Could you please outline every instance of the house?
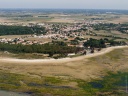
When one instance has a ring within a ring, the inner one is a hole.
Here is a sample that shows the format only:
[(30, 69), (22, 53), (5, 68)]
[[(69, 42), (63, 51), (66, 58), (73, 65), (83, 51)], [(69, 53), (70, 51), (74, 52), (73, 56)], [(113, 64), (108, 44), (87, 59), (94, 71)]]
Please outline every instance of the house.
[(106, 47), (110, 47), (111, 46), (110, 43), (105, 43)]
[(68, 56), (74, 56), (76, 54), (74, 53), (69, 53)]

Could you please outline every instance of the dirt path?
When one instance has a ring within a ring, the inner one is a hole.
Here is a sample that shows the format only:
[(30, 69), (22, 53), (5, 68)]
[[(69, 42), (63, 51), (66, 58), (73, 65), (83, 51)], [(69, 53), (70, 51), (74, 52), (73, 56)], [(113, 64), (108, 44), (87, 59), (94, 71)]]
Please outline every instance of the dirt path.
[[(123, 70), (127, 68), (128, 68), (128, 66), (127, 59), (122, 62), (123, 58), (120, 62), (116, 61), (110, 63), (112, 64), (102, 64), (102, 62), (96, 63), (98, 62), (89, 61), (88, 58), (89, 58), (105, 54), (115, 49), (126, 48), (128, 48), (128, 46), (118, 46), (114, 47), (111, 47), (103, 49), (99, 52), (93, 54), (81, 56), (73, 58), (54, 59), (43, 59), (31, 60), (23, 59), (5, 58), (0, 58), (0, 70), (6, 71), (12, 73), (22, 74), (34, 76), (40, 77), (38, 76), (55, 76), (63, 78), (76, 78), (81, 79), (88, 80), (91, 78), (95, 79), (96, 78), (100, 78), (100, 77), (105, 75), (107, 70), (114, 70), (110, 67), (116, 68), (114, 67), (121, 64), (120, 69)], [(126, 63), (123, 65), (124, 61)], [(126, 51), (128, 50), (123, 49)], [(127, 55), (127, 52), (126, 53)], [(117, 63), (114, 63), (115, 62)]]
[(72, 58), (68, 58), (56, 59), (36, 59), (30, 60), (26, 59), (22, 59), (8, 58), (3, 58), (5, 57), (1, 58), (0, 57), (0, 61), (5, 62), (9, 62), (14, 63), (18, 62), (19, 63), (25, 63), (30, 64), (35, 63), (33, 64), (38, 63), (53, 63), (51, 64), (58, 63), (63, 63), (75, 61), (79, 61), (80, 60), (89, 58), (101, 55), (108, 53), (115, 49), (126, 48), (128, 48), (128, 46), (118, 46), (114, 47), (111, 47), (102, 49), (100, 52), (97, 52), (92, 54), (76, 57)]

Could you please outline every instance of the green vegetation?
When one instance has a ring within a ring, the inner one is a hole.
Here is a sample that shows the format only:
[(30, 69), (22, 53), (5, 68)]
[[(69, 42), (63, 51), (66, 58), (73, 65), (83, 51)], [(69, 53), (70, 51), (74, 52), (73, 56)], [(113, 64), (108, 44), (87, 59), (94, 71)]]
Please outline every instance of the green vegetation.
[[(90, 62), (92, 63), (96, 62), (94, 63), (100, 64), (98, 63), (103, 64), (111, 64), (116, 66), (115, 63), (116, 63), (117, 64), (121, 62), (119, 61), (122, 61), (126, 59), (127, 61), (127, 56), (123, 54), (126, 52), (122, 49), (116, 49), (112, 51), (104, 55), (103, 55), (96, 57), (89, 58)], [(125, 50), (126, 50), (126, 49), (125, 48)], [(116, 61), (117, 62), (115, 62), (115, 61)], [(120, 63), (120, 65), (121, 65), (121, 64)]]
[(79, 87), (80, 87), (82, 88), (90, 94), (90, 96), (94, 95), (97, 96), (108, 96), (112, 95), (117, 96), (124, 96), (125, 92), (126, 82), (126, 77), (128, 74), (127, 72), (122, 73), (120, 72), (119, 72), (115, 74), (110, 72), (107, 74), (109, 75), (104, 77), (100, 80), (94, 80), (90, 82), (86, 83), (85, 81), (79, 83)]
[(61, 42), (57, 41), (59, 42), (46, 43), (48, 44), (40, 45), (34, 45), (36, 44), (30, 45), (15, 44), (10, 44), (0, 43), (0, 50), (3, 51), (7, 51), (15, 53), (38, 53), (49, 54), (50, 57), (54, 55), (55, 54), (61, 54), (65, 55), (69, 53), (72, 53), (77, 52), (84, 49), (76, 47), (72, 47), (68, 46), (63, 42)]
[[(71, 80), (52, 77), (44, 77), (40, 76), (40, 78), (17, 74), (0, 71), (0, 89), (3, 90), (19, 92), (27, 93), (36, 96), (40, 96), (48, 94), (51, 95), (61, 95), (65, 94), (65, 96), (79, 96), (77, 95), (84, 96), (93, 96), (91, 95), (100, 96), (106, 96), (111, 95), (122, 96), (125, 94), (125, 90), (124, 90), (126, 86), (126, 77), (128, 74), (127, 72), (122, 73), (120, 72), (114, 73), (108, 72), (108, 75), (104, 77), (100, 80), (92, 80), (89, 82), (87, 82), (83, 80), (73, 79)], [(76, 82), (78, 85), (74, 87), (72, 87), (69, 85), (67, 85), (71, 83), (72, 82)]]
[(98, 24), (92, 25), (93, 29), (98, 31), (101, 30), (112, 31), (113, 30), (118, 31), (122, 33), (128, 34), (127, 29), (128, 31), (128, 24), (117, 24), (111, 23), (107, 23), (103, 24), (102, 23)]
[(85, 48), (86, 47), (97, 48), (105, 48), (106, 46), (105, 42), (106, 43), (109, 43), (110, 46), (117, 46), (121, 45), (125, 45), (127, 44), (123, 41), (119, 41), (109, 40), (107, 38), (98, 40), (97, 39), (89, 38), (91, 39), (87, 40), (88, 41), (84, 43)]
[(78, 40), (74, 39), (76, 40), (71, 40), (71, 45), (78, 45), (79, 44)]
[[(77, 96), (79, 95), (84, 96), (84, 92), (80, 89), (74, 88), (70, 86), (66, 86), (66, 84), (68, 84), (73, 81), (64, 80), (59, 78), (51, 77), (40, 77), (40, 78), (23, 75), (10, 73), (8, 73), (0, 71), (0, 90), (4, 90), (17, 92), (21, 92), (31, 94), (33, 96), (40, 96), (48, 94), (51, 95), (55, 96), (58, 95), (64, 95), (65, 93), (65, 96), (71, 96), (69, 95)], [(65, 83), (65, 87), (64, 85)]]
[(127, 29), (128, 31), (128, 24), (123, 24), (119, 25), (122, 26), (118, 28), (118, 32), (119, 31), (123, 33), (128, 34)]
[(19, 35), (32, 34), (36, 33), (37, 34), (45, 34), (46, 32), (45, 28), (43, 27), (35, 26), (31, 27), (23, 26), (10, 26), (4, 25), (0, 25), (0, 35)]
[(101, 23), (99, 24), (93, 25), (91, 26), (95, 29), (93, 30), (108, 30), (113, 29), (118, 26), (116, 25), (118, 24), (111, 23), (107, 23), (103, 24)]
[(75, 40), (80, 40), (78, 41), (86, 40), (84, 38), (76, 37)]
[(89, 38), (91, 39), (87, 40), (88, 41), (84, 43), (85, 48), (86, 47), (90, 47), (89, 46), (91, 47), (98, 48), (105, 48), (106, 47), (105, 44), (105, 40), (101, 39), (100, 40)]

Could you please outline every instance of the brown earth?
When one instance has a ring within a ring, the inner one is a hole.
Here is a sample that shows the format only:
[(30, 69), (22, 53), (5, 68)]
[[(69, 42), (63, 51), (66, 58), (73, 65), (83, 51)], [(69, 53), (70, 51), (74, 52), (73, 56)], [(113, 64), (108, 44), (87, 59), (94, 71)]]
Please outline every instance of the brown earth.
[(54, 76), (64, 78), (68, 78), (66, 79), (73, 78), (82, 79), (86, 80), (98, 78), (105, 75), (106, 73), (106, 71), (116, 71), (114, 72), (121, 70), (126, 71), (124, 70), (128, 69), (128, 54), (127, 56), (128, 50), (127, 52), (128, 46), (119, 46), (117, 47), (112, 47), (104, 49), (101, 51), (100, 52), (89, 55), (72, 58), (54, 59), (46, 59), (40, 60), (42, 59), (33, 60), (21, 59), (7, 58), (3, 58), (5, 57), (0, 58), (0, 70), (2, 70), (14, 73), (25, 74), (41, 77), (39, 76)]

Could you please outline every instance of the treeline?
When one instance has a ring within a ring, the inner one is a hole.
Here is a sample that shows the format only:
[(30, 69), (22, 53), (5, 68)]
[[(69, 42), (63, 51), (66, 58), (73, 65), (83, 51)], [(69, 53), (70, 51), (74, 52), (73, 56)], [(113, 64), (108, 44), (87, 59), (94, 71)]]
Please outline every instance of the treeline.
[(127, 29), (128, 31), (128, 27), (124, 28), (126, 27), (121, 27), (123, 28), (118, 28), (118, 32), (119, 31), (123, 33), (128, 34)]
[(128, 35), (127, 29), (128, 31), (128, 24), (119, 24), (107, 23), (103, 24), (102, 23), (98, 24), (90, 25), (94, 28), (93, 29), (98, 31), (101, 30), (108, 30), (106, 31), (115, 30), (123, 33), (127, 33)]
[(37, 34), (45, 34), (46, 33), (46, 29), (43, 27), (35, 26), (31, 27), (23, 26), (12, 26), (4, 25), (0, 25), (0, 35), (21, 35), (32, 34), (36, 33)]
[(98, 39), (89, 38), (91, 39), (87, 40), (88, 41), (84, 43), (84, 47), (98, 48), (105, 48), (107, 44), (105, 43), (107, 43), (111, 46), (116, 46), (125, 45), (127, 44), (123, 41), (117, 41), (106, 39), (108, 38), (97, 40)]
[(96, 24), (92, 25), (93, 29), (98, 31), (101, 30), (107, 30), (114, 29), (119, 25), (111, 23), (104, 23), (106, 24), (99, 23), (101, 24)]
[(49, 54), (51, 56), (55, 54), (65, 54), (65, 55), (69, 53), (73, 53), (76, 52), (76, 53), (80, 51), (80, 50), (84, 50), (83, 49), (76, 47), (70, 47), (66, 45), (63, 43), (50, 43), (52, 44), (48, 43), (43, 45), (33, 45), (35, 44), (31, 45), (27, 45), (15, 44), (10, 44), (0, 43), (0, 50), (3, 51), (8, 51), (14, 53), (38, 53)]
[(84, 43), (85, 48), (86, 47), (97, 48), (105, 48), (106, 47), (105, 42), (105, 40), (101, 39), (100, 40), (89, 38), (91, 39), (87, 40), (88, 41)]

